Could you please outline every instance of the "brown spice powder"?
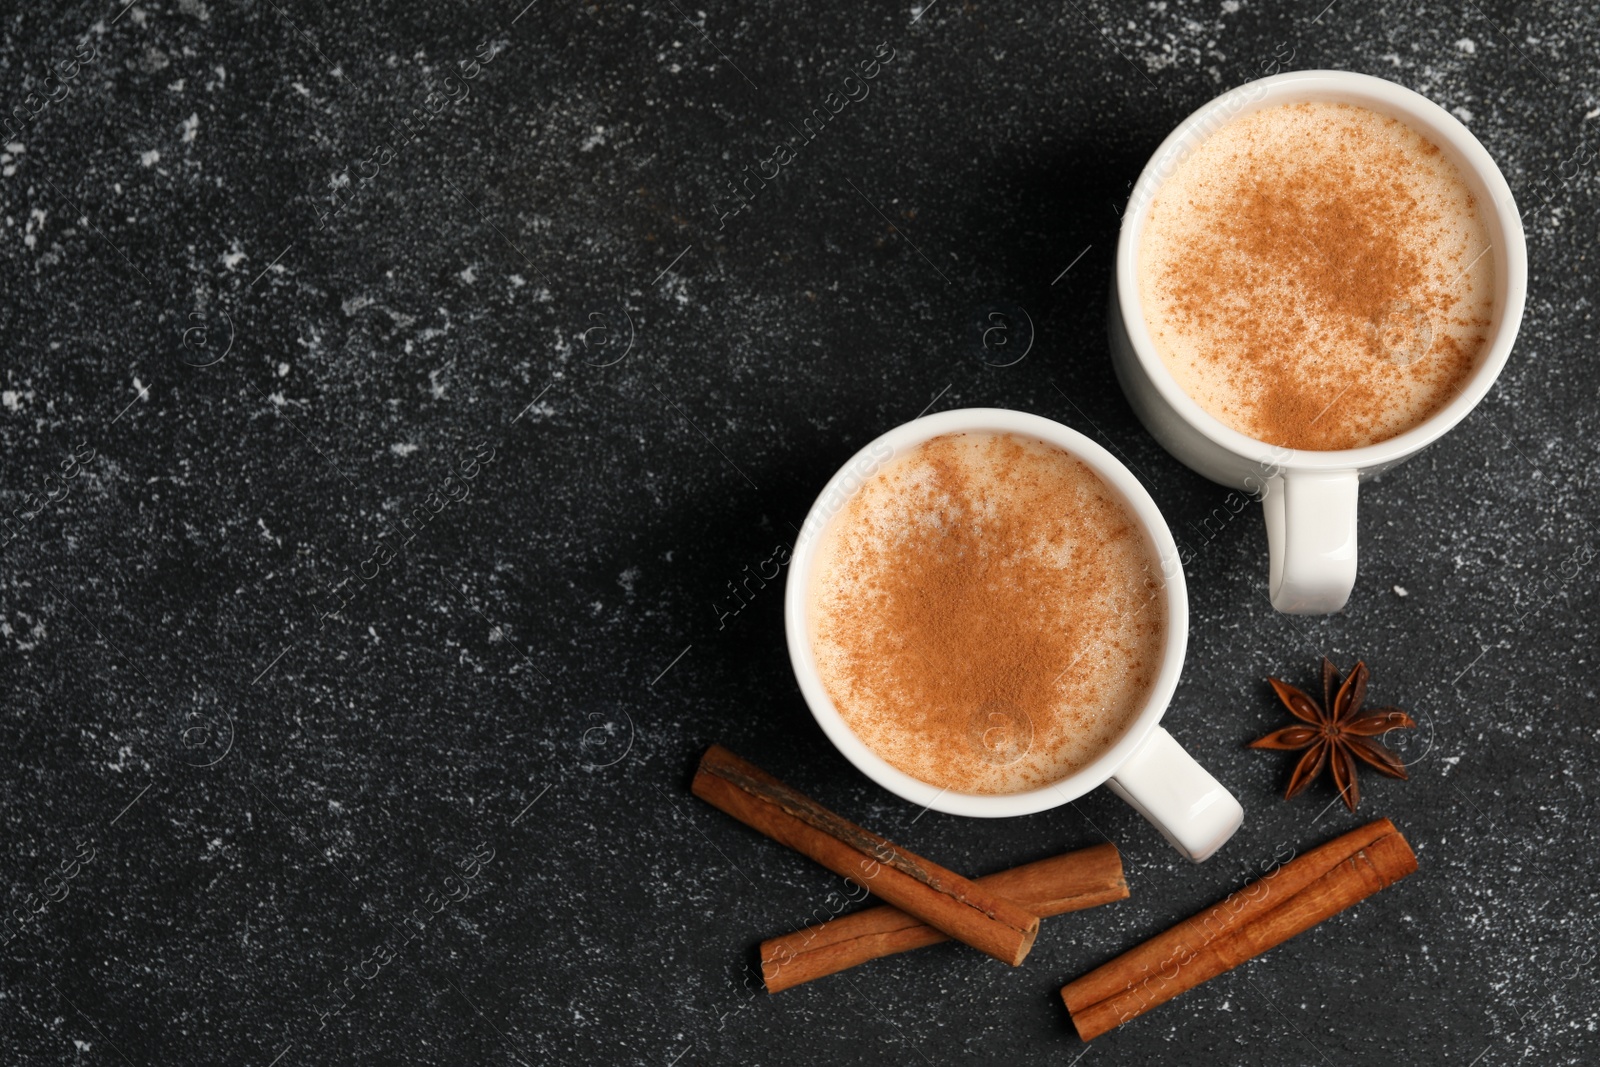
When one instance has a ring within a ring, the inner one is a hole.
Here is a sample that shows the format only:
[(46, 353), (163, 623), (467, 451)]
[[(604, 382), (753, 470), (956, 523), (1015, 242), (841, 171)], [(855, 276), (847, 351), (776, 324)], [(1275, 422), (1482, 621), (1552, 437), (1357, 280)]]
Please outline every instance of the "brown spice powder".
[(834, 521), (844, 524), (816, 624), (825, 685), (851, 727), (892, 764), (925, 781), (960, 792), (1011, 793), (1061, 778), (1114, 741), (1144, 704), (1165, 644), (1165, 612), (1158, 561), (1124, 502), (1080, 460), (1040, 442), (1007, 436), (962, 434), (935, 439), (876, 477)]
[[(1471, 371), (1489, 322), (1472, 312), (1460, 254), (1440, 255), (1435, 236), (1442, 221), (1435, 197), (1425, 196), (1413, 151), (1373, 137), (1358, 124), (1326, 118), (1292, 152), (1281, 149), (1240, 154), (1225, 185), (1204, 197), (1160, 207), (1193, 215), (1201, 240), (1185, 255), (1171, 258), (1159, 280), (1172, 308), (1172, 321), (1199, 344), (1201, 357), (1222, 364), (1227, 391), (1247, 409), (1250, 436), (1291, 448), (1329, 450), (1381, 440), (1408, 427), (1393, 425), (1395, 392), (1408, 384), (1427, 386), (1428, 406), (1409, 413), (1408, 425), (1418, 424), (1448, 402)], [(1439, 148), (1422, 140), (1424, 156), (1438, 156)]]

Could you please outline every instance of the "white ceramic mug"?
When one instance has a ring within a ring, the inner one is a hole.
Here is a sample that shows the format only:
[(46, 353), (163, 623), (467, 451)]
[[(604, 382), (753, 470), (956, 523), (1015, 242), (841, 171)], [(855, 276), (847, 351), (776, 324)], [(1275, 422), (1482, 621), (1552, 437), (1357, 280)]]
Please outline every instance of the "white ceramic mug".
[[(1240, 803), (1180, 746), (1159, 724), (1178, 684), (1187, 644), (1188, 609), (1186, 589), (1175, 541), (1151, 497), (1129, 471), (1107, 451), (1075, 431), (1040, 416), (1002, 409), (970, 409), (945, 412), (915, 420), (890, 431), (863, 448), (831, 479), (811, 509), (794, 546), (786, 589), (785, 618), (788, 648), (800, 690), (826, 735), (861, 772), (889, 791), (914, 804), (947, 813), (975, 817), (1003, 817), (1030, 814), (1069, 802), (1104, 783), (1152, 822), (1175, 847), (1196, 862), (1206, 859), (1231, 837), (1243, 820)], [(891, 458), (937, 436), (959, 432), (1013, 434), (1033, 438), (1067, 451), (1092, 468), (1129, 505), (1159, 556), (1163, 570), (1160, 593), (1167, 608), (1167, 633), (1160, 668), (1144, 707), (1122, 737), (1077, 772), (1044, 787), (1016, 793), (985, 795), (955, 793), (919, 780), (889, 764), (852, 732), (825, 690), (817, 671), (808, 616), (808, 594), (817, 545), (829, 521), (857, 489)]]
[[(1159, 146), (1134, 187), (1121, 227), (1111, 294), (1109, 329), (1114, 368), (1134, 411), (1153, 436), (1178, 460), (1211, 480), (1251, 492), (1263, 500), (1269, 551), (1269, 588), (1272, 605), (1283, 613), (1322, 614), (1341, 610), (1353, 589), (1357, 560), (1357, 485), (1416, 455), (1460, 422), (1486, 395), (1508, 359), (1522, 315), (1528, 278), (1524, 232), (1511, 189), (1487, 151), (1459, 121), (1428, 99), (1389, 81), (1339, 70), (1283, 73), (1243, 85), (1194, 112)], [(1152, 343), (1139, 299), (1137, 255), (1148, 210), (1164, 180), (1208, 135), (1232, 119), (1266, 107), (1303, 102), (1352, 103), (1398, 120), (1435, 144), (1454, 162), (1482, 211), (1496, 260), (1493, 322), (1476, 368), (1456, 397), (1428, 420), (1386, 441), (1364, 447), (1332, 451), (1294, 450), (1257, 441), (1227, 426), (1199, 406), (1175, 381)]]

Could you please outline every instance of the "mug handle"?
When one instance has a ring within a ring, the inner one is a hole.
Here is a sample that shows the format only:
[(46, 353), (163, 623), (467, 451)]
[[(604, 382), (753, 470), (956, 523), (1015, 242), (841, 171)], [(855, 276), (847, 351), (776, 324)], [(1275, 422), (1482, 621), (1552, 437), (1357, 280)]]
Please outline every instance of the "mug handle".
[(1330, 614), (1343, 609), (1353, 588), (1357, 566), (1357, 494), (1359, 481), (1357, 471), (1288, 471), (1279, 473), (1269, 480), (1263, 502), (1270, 561), (1270, 594), (1272, 606), (1280, 612), (1298, 614)]
[(1243, 822), (1243, 810), (1238, 800), (1188, 754), (1164, 728), (1157, 725), (1134, 753), (1107, 782), (1108, 787), (1153, 824), (1171, 844), (1196, 864), (1205, 860), (1227, 842)]

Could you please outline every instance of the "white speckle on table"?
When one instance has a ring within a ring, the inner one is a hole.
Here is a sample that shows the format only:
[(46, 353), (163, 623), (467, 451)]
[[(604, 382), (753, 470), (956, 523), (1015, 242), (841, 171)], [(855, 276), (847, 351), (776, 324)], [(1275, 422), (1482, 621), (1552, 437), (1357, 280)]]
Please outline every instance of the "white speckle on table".
[(151, 149), (140, 154), (140, 161), (142, 165), (148, 168), (154, 165), (160, 158), (159, 150)]
[(1406, 588), (1396, 584), (1393, 588), (1393, 592), (1399, 597), (1404, 597), (1408, 596), (1408, 592)]
[(529, 405), (523, 412), (523, 416), (533, 421), (555, 414), (555, 410), (548, 400), (538, 403)]
[(1474, 54), (1476, 50), (1476, 44), (1472, 39), (1463, 37), (1455, 42), (1455, 47), (1462, 52), (1469, 54)]
[(460, 271), (458, 276), (465, 284), (473, 284), (476, 280), (476, 276), (474, 268), (469, 266)]
[(197, 113), (191, 113), (191, 116), (183, 121), (180, 125), (182, 132), (182, 142), (192, 142), (196, 139), (199, 122)]
[(1469, 124), (1474, 121), (1475, 115), (1471, 110), (1463, 106), (1457, 106), (1450, 111), (1464, 123)]
[(411, 443), (400, 442), (390, 445), (391, 452), (398, 456), (404, 457), (412, 454), (417, 451), (419, 446)]
[(34, 230), (42, 231), (47, 220), (47, 213), (39, 208), (30, 208), (29, 215), (24, 227), (24, 244), (30, 248), (36, 246), (37, 236)]
[(14, 411), (20, 410), (21, 404), (21, 394), (13, 390), (6, 390), (0, 393), (0, 402), (8, 409)]

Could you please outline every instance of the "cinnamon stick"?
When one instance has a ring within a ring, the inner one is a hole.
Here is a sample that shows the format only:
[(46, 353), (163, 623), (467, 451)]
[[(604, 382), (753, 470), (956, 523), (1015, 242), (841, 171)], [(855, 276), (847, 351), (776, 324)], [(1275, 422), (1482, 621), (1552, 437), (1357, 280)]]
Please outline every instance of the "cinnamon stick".
[(1217, 904), (1065, 986), (1061, 993), (1081, 1037), (1087, 1041), (1266, 951), (1417, 870), (1416, 857), (1392, 822), (1385, 818), (1338, 837), (1280, 867)]
[(856, 881), (886, 901), (949, 936), (1012, 965), (1020, 964), (1034, 943), (1040, 918), (1010, 899), (905, 850), (835, 814), (718, 745), (711, 746), (703, 756), (692, 785), (694, 794), (766, 835), (810, 857), (833, 872)]
[[(946, 941), (948, 936), (894, 907), (885, 904), (762, 942), (760, 953), (765, 984), (771, 994), (880, 958)], [(1011, 899), (1042, 918), (1125, 899), (1129, 894), (1117, 848), (1106, 842), (976, 879), (977, 884)]]

